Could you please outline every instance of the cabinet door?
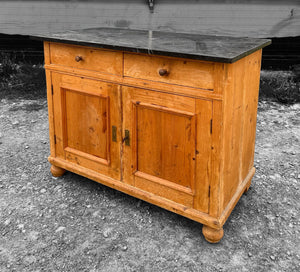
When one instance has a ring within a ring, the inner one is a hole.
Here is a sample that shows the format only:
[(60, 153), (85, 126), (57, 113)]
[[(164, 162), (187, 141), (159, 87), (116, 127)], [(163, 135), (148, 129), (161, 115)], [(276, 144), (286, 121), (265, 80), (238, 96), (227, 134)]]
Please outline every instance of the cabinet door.
[(123, 108), (124, 114), (123, 118), (124, 126), (123, 136), (124, 140), (124, 154), (123, 158), (124, 172), (124, 181), (134, 186), (157, 195), (205, 212), (208, 212), (208, 197), (211, 143), (211, 134), (210, 129), (212, 113), (212, 102), (198, 99), (128, 87), (123, 87)]
[(52, 73), (54, 125), (55, 141), (55, 156), (120, 180), (120, 156), (121, 138), (120, 97), (120, 87), (117, 85), (79, 77), (56, 73)]

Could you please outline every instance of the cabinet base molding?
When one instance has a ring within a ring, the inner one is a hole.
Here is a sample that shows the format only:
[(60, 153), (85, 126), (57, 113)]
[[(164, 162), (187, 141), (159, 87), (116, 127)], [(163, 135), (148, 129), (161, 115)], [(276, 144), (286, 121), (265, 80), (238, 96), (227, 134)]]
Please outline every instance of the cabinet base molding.
[(97, 172), (83, 167), (79, 165), (66, 161), (62, 159), (49, 156), (48, 161), (52, 164), (51, 171), (53, 175), (52, 168), (58, 171), (54, 173), (62, 173), (61, 175), (67, 170), (95, 181), (109, 187), (117, 190), (155, 205), (203, 224), (203, 234), (206, 240), (212, 243), (216, 243), (222, 239), (223, 235), (223, 225), (241, 196), (242, 196), (244, 191), (250, 186), (252, 178), (255, 172), (255, 168), (253, 167), (246, 178), (241, 184), (232, 199), (226, 207), (220, 218), (216, 218), (210, 215), (177, 203), (151, 193), (145, 191), (115, 179), (108, 177)]
[(199, 211), (174, 202), (167, 199), (145, 191), (120, 181), (101, 174), (95, 171), (88, 169), (76, 164), (66, 161), (62, 159), (56, 158), (50, 156), (48, 160), (51, 164), (85, 177), (112, 188), (158, 206), (165, 209), (186, 217), (193, 220), (213, 228), (218, 228), (222, 227), (217, 219), (205, 213)]

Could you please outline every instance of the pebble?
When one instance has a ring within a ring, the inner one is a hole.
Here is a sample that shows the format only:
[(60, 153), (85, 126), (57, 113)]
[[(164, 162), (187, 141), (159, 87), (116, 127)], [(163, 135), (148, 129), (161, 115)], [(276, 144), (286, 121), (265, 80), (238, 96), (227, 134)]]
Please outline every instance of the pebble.
[(36, 257), (32, 256), (26, 256), (23, 261), (24, 261), (25, 264), (30, 265), (31, 265), (36, 262)]
[(275, 256), (271, 255), (270, 258), (270, 259), (274, 261), (276, 259)]
[(111, 233), (111, 230), (109, 229), (105, 229), (103, 232), (103, 236), (106, 238), (108, 238), (110, 233)]
[(281, 177), (281, 175), (277, 173), (273, 176), (275, 176), (275, 178), (280, 179)]
[(46, 193), (46, 189), (44, 188), (39, 191), (42, 193)]
[(251, 252), (249, 252), (248, 255), (250, 257), (252, 257), (253, 256)]
[(16, 125), (19, 124), (19, 121), (15, 120), (16, 121), (12, 121), (12, 125)]
[(98, 210), (92, 213), (93, 218), (94, 217), (98, 216), (98, 215), (100, 211)]
[(24, 228), (24, 224), (19, 224), (18, 227), (19, 229), (23, 229)]
[(127, 251), (128, 247), (127, 246), (123, 246), (121, 249), (124, 251)]
[(65, 227), (62, 226), (58, 227), (55, 231), (55, 232), (59, 232), (65, 230)]

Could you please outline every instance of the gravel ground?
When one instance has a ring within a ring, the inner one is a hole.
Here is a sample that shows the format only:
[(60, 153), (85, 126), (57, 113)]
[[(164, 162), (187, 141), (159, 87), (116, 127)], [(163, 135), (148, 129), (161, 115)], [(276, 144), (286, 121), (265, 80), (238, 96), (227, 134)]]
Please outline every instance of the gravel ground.
[(256, 173), (249, 191), (240, 200), (224, 227), (225, 234), (220, 243), (212, 245), (206, 242), (201, 233), (202, 225), (69, 172), (60, 178), (52, 177), (49, 170), (50, 166), (47, 160), (49, 153), (47, 106), (45, 97), (31, 100), (3, 98), (0, 102), (0, 271), (187, 271), (300, 271), (300, 166), (300, 104), (284, 105), (269, 101), (259, 102), (255, 161)]

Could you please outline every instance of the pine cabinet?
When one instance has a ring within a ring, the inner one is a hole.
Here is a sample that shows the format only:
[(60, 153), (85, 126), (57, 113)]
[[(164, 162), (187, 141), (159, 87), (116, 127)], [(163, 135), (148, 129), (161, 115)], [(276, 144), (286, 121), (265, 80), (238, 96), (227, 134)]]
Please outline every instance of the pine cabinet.
[[(82, 32), (45, 37), (34, 37), (44, 40), (44, 45), (49, 117), (51, 173), (55, 176), (60, 176), (67, 170), (81, 175), (194, 220), (203, 224), (203, 233), (206, 240), (213, 243), (218, 242), (223, 236), (223, 226), (240, 197), (249, 188), (255, 169), (253, 165), (259, 80), (262, 48), (271, 42), (267, 40), (243, 39), (231, 41), (226, 38), (190, 36), (175, 34), (166, 39), (169, 34), (157, 34), (157, 38), (140, 36), (145, 32), (102, 30), (96, 29), (94, 33), (98, 40), (86, 41), (91, 37), (91, 33), (85, 37)], [(183, 47), (181, 41), (187, 42), (187, 48)], [(155, 41), (165, 43), (155, 45)], [(176, 48), (168, 51), (174, 44)]]

